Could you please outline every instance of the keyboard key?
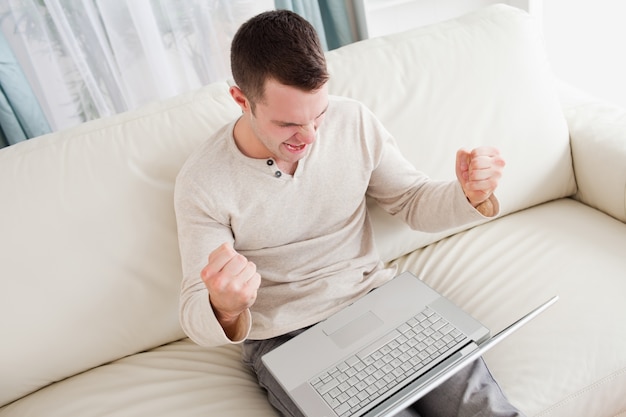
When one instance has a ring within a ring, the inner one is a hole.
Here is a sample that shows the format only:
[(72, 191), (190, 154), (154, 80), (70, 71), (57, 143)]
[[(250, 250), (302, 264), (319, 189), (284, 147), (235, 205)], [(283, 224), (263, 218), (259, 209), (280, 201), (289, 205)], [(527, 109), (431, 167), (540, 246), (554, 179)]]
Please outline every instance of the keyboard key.
[(319, 387), (318, 392), (323, 395), (327, 393), (334, 388), (340, 384), (337, 380), (331, 380)]
[(400, 333), (404, 333), (411, 330), (411, 326), (410, 326), (406, 323), (404, 323), (397, 328), (397, 329)]
[(341, 404), (334, 409), (335, 413), (341, 416), (343, 414), (349, 411), (350, 410), (350, 406), (348, 403), (345, 403)]
[(353, 367), (361, 360), (356, 356), (352, 356), (352, 357), (346, 360), (345, 363), (348, 367)]

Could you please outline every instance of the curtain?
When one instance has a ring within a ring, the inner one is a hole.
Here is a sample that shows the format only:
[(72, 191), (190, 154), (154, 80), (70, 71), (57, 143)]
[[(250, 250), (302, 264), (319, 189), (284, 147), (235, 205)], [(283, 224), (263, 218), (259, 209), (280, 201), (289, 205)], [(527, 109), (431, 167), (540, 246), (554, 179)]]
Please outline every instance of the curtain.
[(11, 46), (53, 130), (58, 130), (92, 119), (132, 109), (147, 102), (170, 97), (215, 81), (225, 80), (230, 77), (229, 55), (230, 43), (238, 27), (251, 16), (274, 7), (273, 0), (1, 0), (0, 5), (0, 28)]
[(17, 143), (26, 139), (48, 133), (50, 129), (45, 117), (19, 65), (4, 36), (0, 33), (0, 148)]
[(275, 7), (278, 9), (286, 9), (297, 13), (308, 20), (316, 29), (324, 50), (331, 50), (356, 41), (358, 38), (355, 24), (350, 17), (354, 15), (352, 1), (348, 0), (275, 0)]

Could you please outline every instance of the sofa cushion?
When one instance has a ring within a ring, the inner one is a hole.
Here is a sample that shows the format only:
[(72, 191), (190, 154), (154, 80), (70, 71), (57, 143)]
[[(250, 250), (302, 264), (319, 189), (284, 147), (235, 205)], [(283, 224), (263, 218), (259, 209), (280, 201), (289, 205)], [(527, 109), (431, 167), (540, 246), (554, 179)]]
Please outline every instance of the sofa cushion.
[(214, 130), (237, 115), (237, 107), (228, 94), (228, 85), (222, 83), (129, 113), (89, 123), (67, 131), (31, 140), (0, 150), (0, 227), (3, 237), (0, 242), (2, 276), (0, 280), (0, 328), (3, 332), (0, 347), (0, 405), (48, 384), (109, 361), (185, 337), (178, 323), (178, 291), (182, 279), (173, 204), (174, 179), (191, 149)]
[[(486, 362), (509, 399), (529, 416), (558, 417), (585, 416), (616, 416), (626, 408), (626, 399), (623, 388), (626, 384), (626, 328), (613, 320), (624, 315), (623, 295), (626, 291), (626, 282), (620, 274), (623, 269), (622, 248), (626, 246), (626, 225), (572, 199), (562, 199), (512, 214), (448, 238), (394, 261), (401, 270), (411, 270), (473, 314), (494, 331), (498, 331), (552, 295), (559, 294), (560, 301), (486, 354)], [(68, 416), (218, 416), (222, 417), (275, 416), (262, 390), (241, 363), (239, 346), (204, 349), (185, 339), (105, 365), (52, 385), (0, 409), (0, 417), (29, 416), (63, 417)]]
[(616, 416), (626, 411), (626, 327), (620, 319), (625, 316), (624, 299), (626, 284), (624, 277), (624, 249), (626, 245), (626, 224), (570, 198), (565, 198), (508, 215), (489, 223), (455, 235), (407, 255), (395, 262), (401, 270), (410, 270), (470, 312), (495, 333), (555, 294), (560, 296), (558, 302), (486, 354), (485, 359), (491, 371), (512, 403), (520, 407), (526, 415), (539, 417)]
[[(574, 193), (575, 187), (567, 129), (537, 23), (525, 12), (509, 6), (496, 5), (448, 22), (353, 44), (328, 53), (331, 93), (357, 98), (368, 105), (395, 137), (404, 153), (417, 168), (438, 179), (455, 178), (454, 161), (457, 148), (492, 144), (500, 149), (507, 163), (497, 194), (501, 202), (502, 215)], [(411, 231), (399, 221), (390, 217), (373, 207), (375, 229), (379, 250), (386, 261), (453, 233), (430, 234)]]
[(241, 352), (239, 346), (223, 346), (211, 349), (200, 347), (187, 338), (167, 345), (121, 359), (54, 384), (0, 409), (0, 417), (20, 416), (75, 417), (144, 417), (148, 416), (171, 417), (207, 417), (211, 416), (230, 417), (278, 417), (276, 413), (267, 401), (266, 395), (251, 373), (243, 368), (240, 357)]

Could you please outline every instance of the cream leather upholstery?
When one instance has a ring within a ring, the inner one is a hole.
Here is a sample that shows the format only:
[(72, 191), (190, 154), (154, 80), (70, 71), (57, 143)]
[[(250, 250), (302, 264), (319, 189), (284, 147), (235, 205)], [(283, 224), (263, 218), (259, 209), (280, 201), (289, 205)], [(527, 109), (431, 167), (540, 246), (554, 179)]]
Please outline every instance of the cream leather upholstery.
[[(373, 207), (377, 244), (384, 259), (414, 272), (497, 331), (554, 293), (562, 299), (551, 309), (489, 353), (485, 360), (511, 400), (530, 416), (615, 416), (626, 411), (626, 302), (626, 111), (601, 103), (554, 80), (534, 21), (525, 13), (506, 6), (494, 6), (452, 21), (355, 44), (328, 53), (332, 93), (351, 96), (366, 102), (396, 137), (403, 152), (420, 169), (439, 179), (453, 178), (456, 148), (487, 144), (499, 147), (508, 162), (498, 193), (503, 216), (490, 222), (440, 234), (415, 233)], [(205, 350), (186, 339), (178, 323), (178, 292), (181, 276), (172, 199), (175, 175), (190, 151), (238, 113), (225, 83), (215, 83), (197, 91), (0, 150), (0, 416), (276, 416), (251, 374), (240, 365), (238, 345)]]

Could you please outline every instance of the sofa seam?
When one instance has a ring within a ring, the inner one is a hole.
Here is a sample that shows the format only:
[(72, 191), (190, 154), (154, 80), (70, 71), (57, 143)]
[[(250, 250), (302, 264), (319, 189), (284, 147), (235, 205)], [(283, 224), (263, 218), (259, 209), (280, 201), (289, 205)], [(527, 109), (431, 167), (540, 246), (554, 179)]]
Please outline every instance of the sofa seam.
[(626, 222), (626, 181), (625, 180), (624, 185), (623, 200), (624, 198), (623, 205), (623, 212), (624, 220), (622, 221)]
[[(535, 415), (535, 417), (543, 416), (566, 405), (566, 404), (588, 392), (595, 390), (598, 387), (610, 383), (614, 379), (623, 374), (626, 374), (626, 368), (622, 368), (616, 371), (615, 371), (603, 378), (595, 382), (576, 392), (565, 397), (558, 402), (540, 412)], [(625, 410), (619, 410), (619, 413), (621, 413)], [(617, 413), (614, 417), (620, 416)]]

